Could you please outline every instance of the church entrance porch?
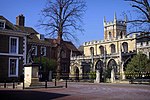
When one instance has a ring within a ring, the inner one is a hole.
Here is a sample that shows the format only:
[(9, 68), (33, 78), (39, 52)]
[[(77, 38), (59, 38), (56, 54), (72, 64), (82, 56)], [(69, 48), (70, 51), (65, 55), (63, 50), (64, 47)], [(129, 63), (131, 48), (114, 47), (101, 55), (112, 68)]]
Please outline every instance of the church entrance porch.
[(79, 81), (79, 68), (77, 66), (75, 69), (75, 80), (78, 81)]
[(96, 78), (95, 82), (97, 83), (104, 82), (104, 65), (103, 61), (99, 60), (98, 60), (95, 67), (96, 71)]
[(118, 74), (119, 72), (116, 61), (114, 59), (110, 59), (108, 63), (106, 71), (107, 75), (106, 77), (109, 78), (112, 83), (119, 79), (119, 75)]

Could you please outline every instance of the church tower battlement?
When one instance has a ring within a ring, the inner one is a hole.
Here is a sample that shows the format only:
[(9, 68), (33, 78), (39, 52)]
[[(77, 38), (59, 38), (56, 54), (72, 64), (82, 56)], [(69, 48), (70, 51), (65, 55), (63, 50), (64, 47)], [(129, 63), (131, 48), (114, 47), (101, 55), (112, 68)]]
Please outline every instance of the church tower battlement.
[(115, 37), (115, 39), (122, 38), (126, 35), (126, 20), (127, 22), (126, 16), (124, 20), (125, 21), (119, 20), (117, 20), (116, 13), (114, 13), (114, 20), (111, 22), (107, 22), (105, 16), (104, 19), (104, 39), (105, 41), (114, 39)]

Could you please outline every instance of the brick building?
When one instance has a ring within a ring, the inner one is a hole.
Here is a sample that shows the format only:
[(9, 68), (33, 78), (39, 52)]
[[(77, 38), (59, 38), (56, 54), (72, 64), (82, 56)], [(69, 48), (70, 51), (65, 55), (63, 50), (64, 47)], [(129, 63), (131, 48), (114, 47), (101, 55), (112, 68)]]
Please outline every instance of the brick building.
[[(16, 27), (17, 27), (24, 32), (30, 33), (29, 34), (27, 41), (27, 52), (32, 48), (34, 48), (35, 52), (34, 50), (34, 58), (39, 57), (43, 57), (43, 56), (48, 58), (49, 59), (53, 59), (57, 61), (57, 40), (55, 39), (47, 38), (43, 37), (45, 36), (39, 33), (31, 27), (28, 27), (24, 26), (25, 18), (23, 15), (20, 15), (16, 17)], [(63, 73), (68, 73), (71, 71), (69, 70), (70, 64), (70, 55), (80, 55), (80, 53), (76, 47), (74, 46), (72, 42), (68, 41), (63, 41), (62, 53), (61, 56), (62, 54), (61, 63), (61, 72), (63, 76)]]
[(27, 37), (28, 33), (22, 31), (14, 25), (4, 17), (2, 16), (0, 16), (0, 81), (4, 81), (5, 80), (10, 81), (15, 79), (16, 80), (20, 79), (23, 73), (23, 65), (26, 64), (26, 48)]
[[(25, 24), (25, 18), (22, 14), (16, 17), (16, 25), (12, 24), (12, 23), (2, 16), (0, 16), (0, 81), (8, 80), (12, 81), (12, 79), (14, 79), (18, 80), (23, 75), (24, 71), (23, 64), (24, 66), (27, 62), (27, 57), (28, 51), (32, 48), (34, 48), (34, 54), (33, 52), (34, 58), (39, 57), (46, 57), (49, 59), (53, 59), (57, 61), (57, 52), (56, 39), (45, 38), (44, 35), (43, 35), (39, 33), (31, 27), (26, 27)], [(61, 64), (62, 65), (61, 72), (64, 73), (68, 73), (71, 71), (69, 70), (70, 64), (70, 55), (79, 55), (80, 53), (78, 50), (71, 42), (67, 41), (63, 41), (62, 57)]]

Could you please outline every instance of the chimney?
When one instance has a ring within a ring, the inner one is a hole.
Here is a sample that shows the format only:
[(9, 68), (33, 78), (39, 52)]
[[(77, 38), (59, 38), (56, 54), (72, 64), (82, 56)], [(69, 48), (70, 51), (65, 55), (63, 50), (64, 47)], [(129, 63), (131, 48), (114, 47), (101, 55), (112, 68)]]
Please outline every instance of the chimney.
[(16, 25), (20, 26), (24, 26), (25, 22), (25, 16), (24, 18), (23, 14), (22, 14), (16, 17)]

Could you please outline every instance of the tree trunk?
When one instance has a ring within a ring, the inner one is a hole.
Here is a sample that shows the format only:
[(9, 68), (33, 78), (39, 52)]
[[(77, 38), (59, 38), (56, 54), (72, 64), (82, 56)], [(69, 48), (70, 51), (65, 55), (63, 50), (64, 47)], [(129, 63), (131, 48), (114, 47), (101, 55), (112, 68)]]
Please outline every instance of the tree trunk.
[(61, 58), (62, 44), (63, 40), (62, 39), (62, 35), (59, 35), (57, 39), (57, 71), (56, 69), (57, 75), (56, 77), (59, 81), (61, 74)]

